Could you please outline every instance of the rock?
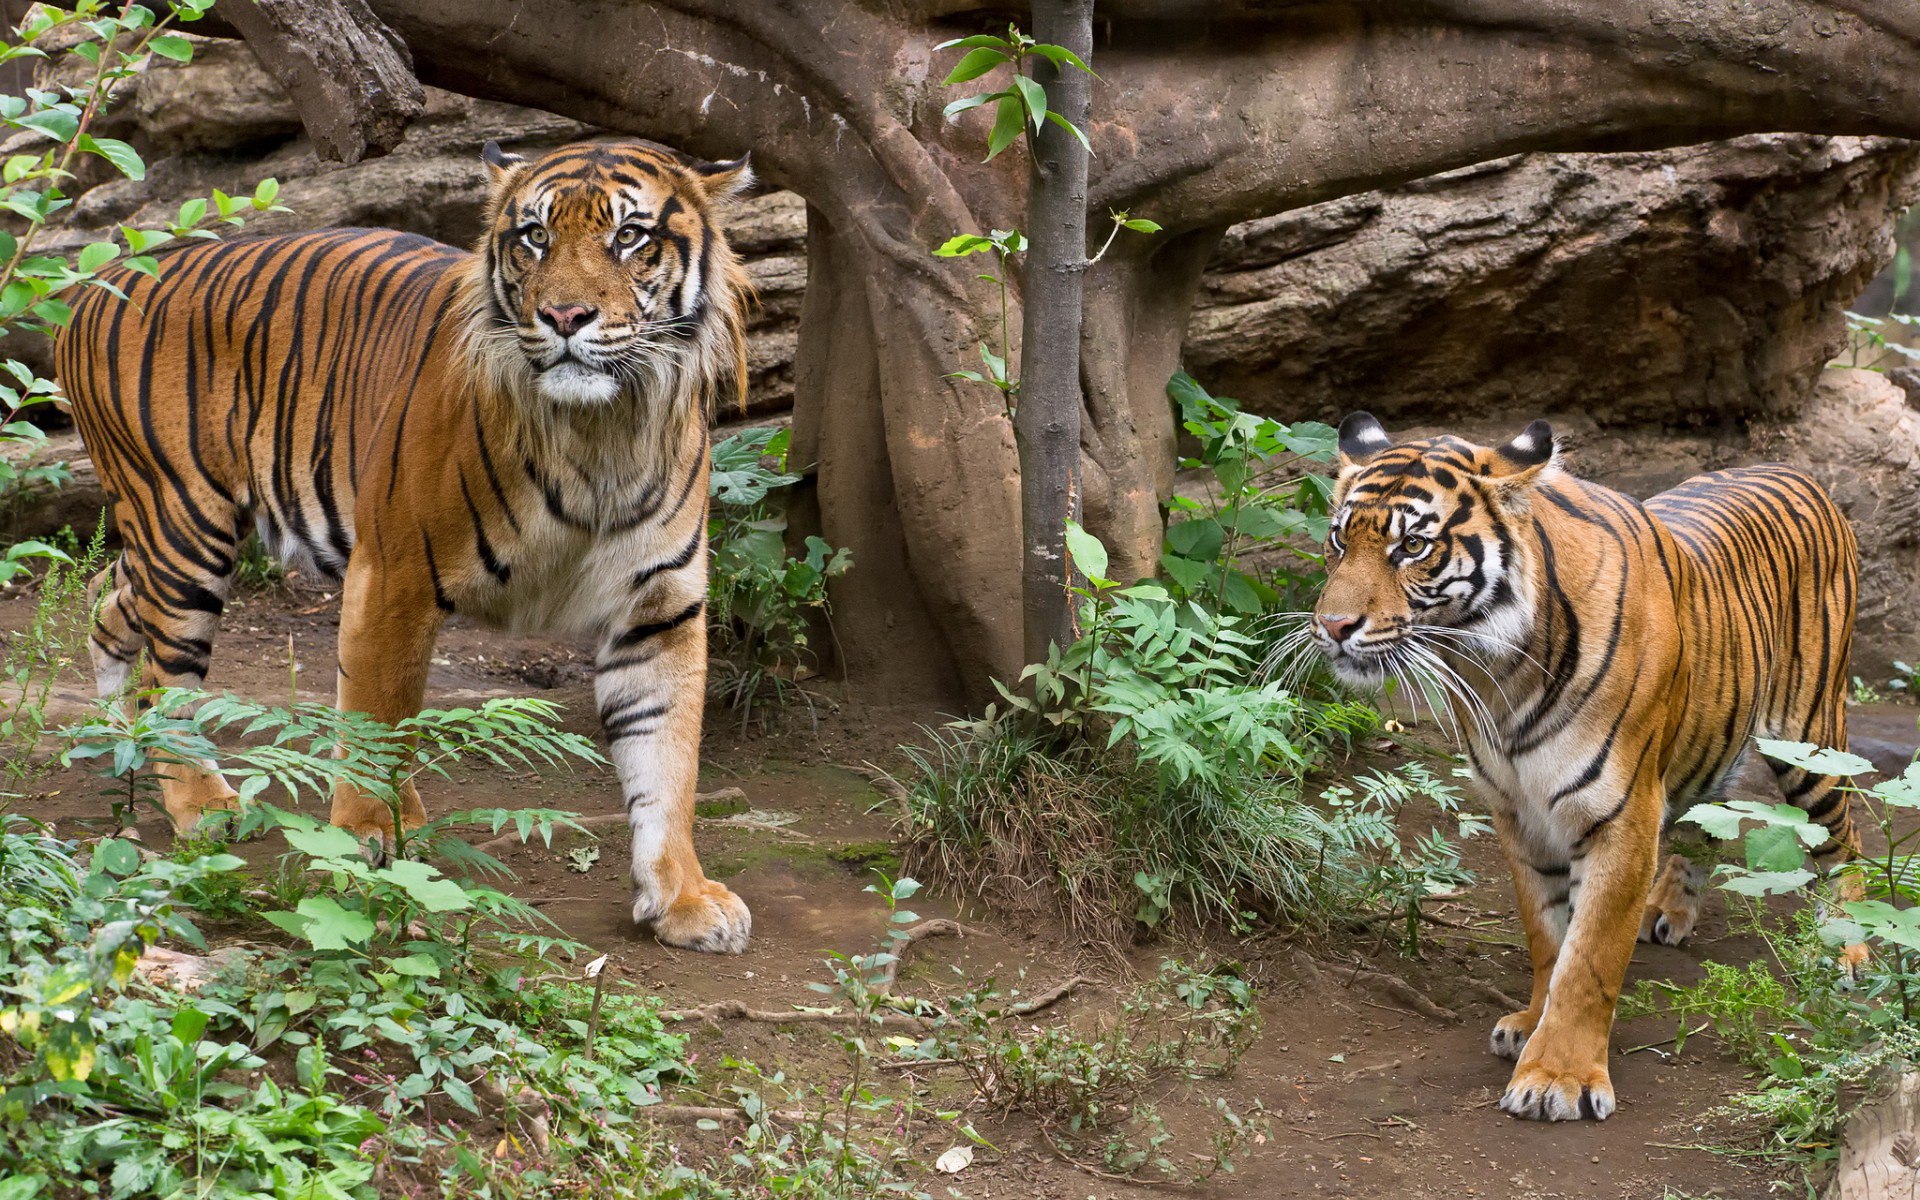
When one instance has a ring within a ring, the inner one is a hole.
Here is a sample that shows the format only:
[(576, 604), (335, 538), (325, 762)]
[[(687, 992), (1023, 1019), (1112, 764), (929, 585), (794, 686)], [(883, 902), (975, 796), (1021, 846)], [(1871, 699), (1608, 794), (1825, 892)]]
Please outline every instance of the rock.
[(1920, 1142), (1914, 1131), (1920, 1127), (1920, 1074), (1910, 1073), (1899, 1076), (1889, 1088), (1884, 1078), (1876, 1080), (1875, 1095), (1850, 1115), (1844, 1128), (1844, 1143), (1836, 1169), (1821, 1200), (1884, 1200), (1912, 1196), (1920, 1185)]
[(1920, 194), (1920, 146), (1888, 140), (1768, 134), (1651, 153), (1522, 155), (1246, 223), (1229, 230), (1203, 284), (1185, 350), (1186, 367), (1211, 388), (1274, 416), (1336, 418), (1352, 408), (1426, 422), (1495, 415), (1516, 419), (1558, 410), (1589, 412), (1602, 423), (1694, 427), (1792, 412), (1805, 400), (1816, 374), (1845, 344), (1843, 311), (1891, 255), (1893, 219)]
[(32, 488), (8, 498), (0, 514), (0, 545), (28, 538), (43, 538), (70, 527), (81, 545), (87, 545), (112, 503), (100, 483), (77, 432), (70, 429), (49, 434), (45, 441), (37, 443), (0, 442), (0, 455), (22, 466), (65, 461), (71, 474), (69, 481), (56, 489)]
[(1790, 421), (1753, 428), (1753, 449), (1757, 457), (1778, 459), (1800, 467), (1819, 480), (1849, 517), (1861, 544), (1861, 596), (1854, 655), (1856, 671), (1881, 678), (1890, 659), (1913, 661), (1920, 650), (1920, 413), (1907, 405), (1905, 393), (1880, 373), (1832, 368), (1822, 373), (1807, 405)]

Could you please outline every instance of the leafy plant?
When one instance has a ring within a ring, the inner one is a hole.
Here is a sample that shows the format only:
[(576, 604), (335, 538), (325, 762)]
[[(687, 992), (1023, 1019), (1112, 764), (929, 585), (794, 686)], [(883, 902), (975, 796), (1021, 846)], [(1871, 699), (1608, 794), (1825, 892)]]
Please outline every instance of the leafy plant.
[[(1198, 442), (1198, 454), (1180, 459), (1181, 468), (1207, 472), (1208, 494), (1205, 502), (1176, 494), (1167, 502), (1169, 520), (1160, 568), (1174, 597), (1203, 602), (1213, 610), (1249, 616), (1309, 608), (1324, 579), (1320, 547), (1325, 540), (1332, 480), (1309, 469), (1333, 460), (1337, 434), (1317, 421), (1289, 425), (1242, 411), (1234, 400), (1211, 395), (1183, 370), (1169, 380), (1167, 391), (1180, 413), (1184, 430)], [(1244, 556), (1249, 547), (1272, 547), (1284, 555), (1281, 564), (1266, 574), (1248, 570)]]
[(786, 550), (787, 518), (773, 496), (802, 478), (786, 469), (790, 432), (760, 427), (735, 433), (714, 445), (709, 536), (712, 558), (709, 593), (710, 691), (740, 713), (743, 729), (750, 720), (755, 699), (770, 690), (777, 705), (791, 697), (807, 697), (797, 680), (815, 663), (810, 640), (814, 622), (830, 626), (826, 583), (852, 568), (851, 551), (834, 548), (816, 535), (806, 538), (802, 557), (790, 557)]
[[(286, 211), (275, 203), (277, 183), (263, 180), (249, 200), (214, 191), (209, 199), (188, 199), (164, 229), (142, 229), (122, 224), (114, 237), (87, 245), (71, 258), (36, 249), (48, 221), (73, 203), (66, 190), (85, 157), (101, 160), (129, 179), (143, 179), (146, 167), (137, 151), (125, 142), (90, 132), (122, 83), (142, 72), (155, 56), (185, 62), (192, 57), (192, 42), (166, 30), (175, 22), (195, 20), (212, 8), (212, 0), (169, 0), (162, 11), (141, 4), (113, 5), (101, 0), (78, 0), (69, 10), (36, 3), (0, 50), (0, 63), (58, 56), (78, 71), (78, 81), (0, 97), (0, 124), (32, 138), (6, 158), (0, 177), (0, 206), (14, 223), (0, 233), (0, 331), (54, 332), (68, 324), (73, 312), (63, 295), (80, 286), (122, 292), (100, 273), (111, 265), (156, 277), (162, 267), (150, 251), (176, 238), (215, 237), (215, 225), (242, 225), (247, 212)], [(28, 462), (46, 434), (22, 416), (31, 409), (58, 401), (58, 387), (15, 359), (0, 362), (0, 447), (0, 512), (5, 512), (29, 489), (61, 486), (70, 476), (65, 463)], [(20, 576), (37, 560), (66, 561), (65, 553), (42, 541), (27, 540), (0, 551), (0, 583)]]
[(1892, 311), (1883, 317), (1872, 317), (1847, 310), (1845, 315), (1848, 338), (1848, 357), (1845, 365), (1851, 368), (1878, 371), (1920, 359), (1920, 349), (1889, 337), (1889, 327), (1908, 330), (1920, 327), (1920, 315)]
[[(0, 661), (5, 686), (0, 691), (0, 768), (10, 786), (18, 787), (46, 772), (53, 760), (41, 753), (41, 738), (47, 727), (47, 708), (61, 675), (83, 656), (93, 618), (85, 599), (88, 578), (100, 561), (104, 527), (77, 558), (64, 552), (49, 564), (41, 580), (33, 615), (27, 627), (9, 638)], [(11, 793), (0, 793), (0, 799), (11, 800)]]

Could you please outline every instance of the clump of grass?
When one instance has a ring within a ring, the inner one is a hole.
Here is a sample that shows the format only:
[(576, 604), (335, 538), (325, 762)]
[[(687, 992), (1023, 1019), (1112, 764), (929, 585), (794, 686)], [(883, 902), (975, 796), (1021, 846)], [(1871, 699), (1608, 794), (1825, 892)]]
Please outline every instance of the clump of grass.
[[(1202, 782), (1174, 788), (1137, 756), (1083, 743), (1064, 743), (1004, 719), (930, 731), (930, 747), (906, 749), (915, 771), (907, 786), (907, 871), (953, 892), (1012, 907), (1039, 905), (1057, 910), (1078, 934), (1098, 943), (1123, 944), (1141, 930), (1189, 934), (1209, 929), (1245, 930), (1260, 921), (1317, 925), (1340, 905), (1364, 902), (1373, 852), (1395, 849), (1394, 821), (1385, 803), (1362, 802), (1328, 811), (1304, 801), (1296, 777), (1249, 774), (1218, 785)], [(1449, 790), (1423, 774), (1421, 782), (1439, 792)]]

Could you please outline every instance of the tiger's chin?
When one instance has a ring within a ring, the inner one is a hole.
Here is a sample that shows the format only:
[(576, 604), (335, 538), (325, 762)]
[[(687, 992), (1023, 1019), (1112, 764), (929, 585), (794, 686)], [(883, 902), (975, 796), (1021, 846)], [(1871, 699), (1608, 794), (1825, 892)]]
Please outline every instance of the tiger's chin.
[(1371, 655), (1361, 656), (1346, 653), (1336, 657), (1328, 656), (1329, 666), (1336, 679), (1346, 686), (1362, 691), (1379, 691), (1389, 676), (1384, 657)]
[(566, 361), (540, 373), (535, 380), (536, 389), (543, 398), (556, 405), (584, 407), (603, 405), (612, 402), (620, 393), (620, 383), (615, 377), (575, 361)]

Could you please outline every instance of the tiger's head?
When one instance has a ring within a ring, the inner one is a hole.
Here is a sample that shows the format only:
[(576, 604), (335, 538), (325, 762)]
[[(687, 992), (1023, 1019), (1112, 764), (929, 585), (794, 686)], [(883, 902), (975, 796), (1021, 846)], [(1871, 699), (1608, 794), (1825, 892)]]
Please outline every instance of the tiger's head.
[(1490, 449), (1447, 435), (1395, 446), (1373, 416), (1360, 411), (1345, 418), (1338, 433), (1340, 462), (1326, 546), (1328, 578), (1311, 620), (1311, 637), (1343, 682), (1372, 687), (1405, 668), (1416, 672), (1433, 650), (1454, 647), (1483, 662), (1494, 663), (1521, 653), (1532, 627), (1531, 539), (1521, 527), (1532, 491), (1559, 468), (1552, 427), (1538, 419), (1511, 441)]
[(753, 181), (747, 161), (688, 165), (663, 147), (637, 139), (572, 144), (530, 161), (487, 142), (482, 155), (490, 176), (486, 231), (478, 249), (479, 289), (485, 290), (477, 321), (479, 356), (495, 371), (556, 406), (599, 406), (636, 391), (652, 395), (671, 373), (692, 374), (708, 385), (730, 365), (744, 396), (743, 273), (715, 222), (715, 207)]

